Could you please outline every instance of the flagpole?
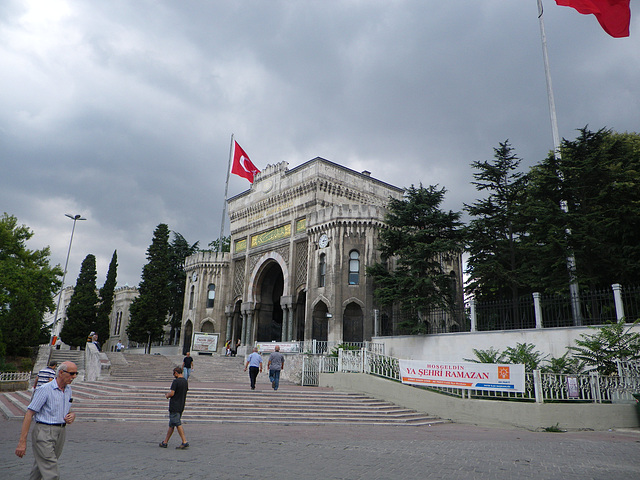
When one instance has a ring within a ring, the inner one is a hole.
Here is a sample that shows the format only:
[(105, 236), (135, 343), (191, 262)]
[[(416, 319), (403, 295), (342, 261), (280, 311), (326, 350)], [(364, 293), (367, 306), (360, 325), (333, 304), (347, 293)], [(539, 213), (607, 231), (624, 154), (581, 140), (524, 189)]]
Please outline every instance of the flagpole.
[[(545, 29), (544, 26), (542, 0), (537, 0), (538, 8), (538, 15), (540, 27), (547, 92), (551, 123), (554, 148), (554, 158), (558, 161), (561, 159), (560, 140), (552, 82), (550, 72)], [(570, 280), (569, 288), (570, 292), (573, 322), (577, 326), (582, 325), (582, 321), (579, 294), (579, 287), (577, 279), (575, 255), (571, 251), (566, 259)], [(561, 210), (565, 213), (568, 213), (568, 202), (564, 199), (560, 201)], [(571, 234), (571, 231), (568, 227), (565, 231), (568, 238)], [(562, 181), (562, 173), (558, 171), (558, 175)]]
[(231, 138), (229, 156), (227, 172), (226, 179), (225, 190), (221, 222), (220, 235), (218, 241), (218, 252), (222, 252), (222, 241), (224, 233), (224, 227), (226, 211), (227, 203), (228, 185), (229, 183), (231, 164), (233, 154), (234, 140), (234, 135), (232, 132)]

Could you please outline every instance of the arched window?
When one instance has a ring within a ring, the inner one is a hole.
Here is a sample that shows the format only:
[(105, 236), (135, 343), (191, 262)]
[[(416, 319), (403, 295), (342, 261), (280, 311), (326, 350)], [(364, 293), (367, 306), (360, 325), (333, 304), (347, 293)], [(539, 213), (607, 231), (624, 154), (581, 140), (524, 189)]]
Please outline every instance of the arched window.
[(209, 284), (208, 288), (207, 303), (207, 308), (212, 308), (214, 307), (215, 295), (215, 284)]
[(122, 313), (121, 311), (116, 313), (115, 322), (114, 335), (119, 335), (120, 333), (122, 321)]
[(190, 310), (193, 309), (194, 297), (194, 286), (191, 286), (189, 300), (189, 308)]
[(449, 279), (450, 281), (450, 292), (451, 298), (454, 304), (455, 304), (457, 297), (457, 287), (458, 285), (456, 273), (452, 271), (451, 270)]
[(318, 286), (320, 287), (324, 287), (325, 285), (326, 263), (326, 254), (322, 253), (320, 256), (318, 270)]
[(349, 277), (348, 279), (349, 285), (358, 285), (359, 283), (360, 262), (359, 257), (359, 252), (356, 250), (352, 250), (349, 255)]

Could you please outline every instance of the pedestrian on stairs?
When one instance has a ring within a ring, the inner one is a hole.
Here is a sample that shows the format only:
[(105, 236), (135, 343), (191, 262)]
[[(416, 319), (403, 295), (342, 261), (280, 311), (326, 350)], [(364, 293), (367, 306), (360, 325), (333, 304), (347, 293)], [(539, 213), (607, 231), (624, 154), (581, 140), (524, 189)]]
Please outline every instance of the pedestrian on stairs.
[(56, 371), (57, 363), (56, 361), (49, 361), (48, 366), (42, 369), (38, 372), (34, 386), (34, 390), (39, 387), (46, 384), (55, 379), (56, 375)]
[(251, 390), (255, 390), (257, 376), (259, 372), (262, 372), (262, 356), (258, 352), (258, 348), (254, 346), (252, 353), (248, 356), (244, 370), (246, 372), (249, 367), (249, 373), (251, 385)]
[(284, 355), (280, 353), (280, 349), (279, 345), (275, 345), (275, 351), (271, 353), (268, 362), (269, 378), (272, 384), (272, 388), (277, 391), (279, 387), (279, 382), (281, 370), (284, 368), (285, 360)]
[(185, 449), (189, 447), (181, 422), (181, 416), (184, 410), (188, 386), (188, 381), (184, 378), (182, 367), (175, 367), (173, 370), (174, 379), (169, 390), (164, 396), (169, 400), (169, 428), (166, 437), (159, 445), (162, 448), (166, 448), (175, 428), (176, 427), (182, 442), (176, 449)]
[(188, 380), (189, 376), (190, 376), (193, 369), (193, 359), (190, 355), (190, 352), (187, 352), (185, 358), (184, 356), (182, 367), (185, 380)]

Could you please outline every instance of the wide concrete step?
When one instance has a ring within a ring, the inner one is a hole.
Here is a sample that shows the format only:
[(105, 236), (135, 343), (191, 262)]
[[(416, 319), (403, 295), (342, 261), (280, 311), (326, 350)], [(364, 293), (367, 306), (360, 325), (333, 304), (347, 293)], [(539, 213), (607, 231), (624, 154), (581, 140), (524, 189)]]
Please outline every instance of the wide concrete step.
[[(245, 390), (239, 385), (238, 389), (209, 387), (197, 387), (189, 389), (186, 408), (183, 416), (184, 422), (205, 423), (259, 423), (282, 424), (322, 424), (326, 423), (347, 424), (424, 425), (443, 422), (442, 420), (363, 395), (316, 389), (312, 387), (281, 387), (278, 392)], [(78, 383), (73, 385), (74, 399), (73, 409), (77, 414), (77, 421), (165, 421), (168, 414), (168, 401), (163, 396), (169, 387), (128, 385), (109, 382)], [(30, 392), (12, 392), (0, 396), (4, 416), (11, 419), (21, 419), (31, 398)]]

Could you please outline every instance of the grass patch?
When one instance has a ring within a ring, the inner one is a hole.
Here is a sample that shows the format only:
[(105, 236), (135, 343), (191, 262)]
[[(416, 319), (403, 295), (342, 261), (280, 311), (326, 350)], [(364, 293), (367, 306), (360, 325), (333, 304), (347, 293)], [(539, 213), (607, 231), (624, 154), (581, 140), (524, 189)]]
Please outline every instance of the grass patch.
[(560, 428), (558, 422), (556, 425), (544, 428), (545, 433), (546, 432), (555, 433), (564, 433), (567, 431)]

